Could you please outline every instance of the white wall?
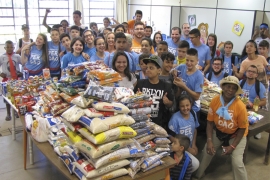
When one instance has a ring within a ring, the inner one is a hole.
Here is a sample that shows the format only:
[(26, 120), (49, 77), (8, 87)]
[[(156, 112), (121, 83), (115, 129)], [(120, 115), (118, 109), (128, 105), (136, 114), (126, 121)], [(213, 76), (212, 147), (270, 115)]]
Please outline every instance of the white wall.
[(264, 18), (263, 22), (268, 24), (269, 26), (270, 24), (270, 12), (265, 12), (264, 14)]
[(270, 11), (270, 0), (266, 0), (265, 3), (265, 7), (264, 11)]
[(216, 8), (217, 4), (217, 0), (181, 0), (181, 6), (185, 6), (198, 7), (203, 7)]
[(263, 11), (264, 9), (264, 4), (265, 0), (218, 0), (218, 8), (234, 9), (249, 10), (259, 10)]

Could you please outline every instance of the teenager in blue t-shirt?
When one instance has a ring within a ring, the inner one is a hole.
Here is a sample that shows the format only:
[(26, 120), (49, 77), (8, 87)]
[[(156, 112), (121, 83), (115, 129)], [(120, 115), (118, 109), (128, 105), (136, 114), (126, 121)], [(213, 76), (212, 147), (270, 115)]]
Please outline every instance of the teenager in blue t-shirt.
[[(224, 72), (228, 73), (230, 76), (233, 75), (233, 70), (232, 65), (233, 63), (235, 67), (236, 66), (239, 70), (240, 66), (240, 63), (238, 57), (236, 56), (233, 57), (232, 52), (233, 47), (233, 43), (230, 41), (226, 41), (224, 44), (224, 48), (225, 54), (222, 56), (224, 61), (223, 63), (224, 65)], [(234, 63), (232, 59), (234, 58)]]
[(22, 50), (22, 55), (21, 60), (25, 70), (28, 70), (30, 76), (41, 75), (42, 75), (43, 71), (42, 72), (43, 68), (45, 68), (49, 67), (48, 58), (48, 44), (47, 37), (45, 34), (39, 33), (41, 34), (38, 34), (36, 41), (30, 44), (25, 46)]
[(197, 113), (197, 116), (199, 116), (200, 107), (200, 103), (199, 99), (201, 94), (204, 80), (204, 77), (201, 71), (196, 68), (196, 66), (198, 63), (198, 52), (195, 48), (191, 48), (187, 51), (186, 60), (186, 64), (182, 64), (175, 68), (173, 76), (174, 76), (174, 80), (173, 82), (179, 89), (177, 95), (182, 94), (187, 94), (192, 97), (193, 100), (195, 101), (193, 107), (192, 105), (192, 109)]
[[(115, 46), (116, 50), (114, 51), (124, 51), (128, 57), (129, 63), (129, 68), (131, 72), (135, 72), (136, 68), (135, 61), (134, 57), (129, 53), (125, 51), (127, 44), (127, 40), (125, 34), (121, 32), (115, 34), (115, 40), (114, 38)], [(110, 56), (105, 57), (104, 62), (105, 64), (111, 68), (112, 68), (112, 63), (113, 57), (115, 53), (113, 52), (108, 55)]]
[(105, 41), (102, 37), (98, 37), (94, 40), (94, 44), (96, 48), (96, 53), (91, 56), (90, 58), (90, 62), (95, 62), (99, 60), (103, 60), (104, 62), (104, 60), (108, 55), (109, 57), (109, 53), (107, 52), (105, 52)]
[(223, 62), (222, 58), (218, 57), (217, 57), (213, 59), (212, 67), (209, 73), (207, 73), (205, 77), (210, 81), (218, 85), (219, 85), (219, 81), (225, 77), (229, 76), (228, 75), (228, 73), (224, 73), (223, 68)]
[(193, 29), (189, 32), (189, 36), (191, 41), (190, 48), (193, 48), (197, 50), (198, 52), (198, 56), (199, 64), (198, 62), (199, 67), (198, 69), (202, 70), (205, 75), (206, 73), (210, 67), (210, 63), (211, 59), (210, 51), (209, 47), (204, 44), (203, 45), (200, 41), (200, 31), (196, 28), (194, 29)]
[(83, 38), (85, 42), (86, 43), (84, 47), (84, 51), (83, 52), (89, 55), (90, 58), (96, 53), (96, 49), (94, 45), (94, 35), (91, 30), (85, 30), (83, 33)]
[(177, 50), (179, 42), (180, 42), (181, 30), (179, 27), (173, 27), (171, 30), (171, 38), (166, 40), (166, 41), (168, 45), (168, 51), (172, 53), (173, 54), (175, 55), (173, 56), (177, 56), (178, 51)]
[(82, 55), (82, 54), (84, 47), (84, 42), (82, 38), (81, 37), (77, 37), (73, 39), (71, 43), (71, 53), (68, 53), (62, 57), (61, 65), (61, 69), (65, 69), (69, 64), (76, 64), (81, 63), (86, 61)]
[(51, 38), (53, 40), (48, 42), (48, 47), (49, 65), (50, 73), (52, 77), (56, 77), (60, 78), (61, 73), (61, 69), (60, 56), (59, 57), (60, 52), (64, 52), (65, 50), (65, 48), (61, 45), (60, 40), (60, 34), (58, 30), (58, 29), (53, 28), (51, 31)]

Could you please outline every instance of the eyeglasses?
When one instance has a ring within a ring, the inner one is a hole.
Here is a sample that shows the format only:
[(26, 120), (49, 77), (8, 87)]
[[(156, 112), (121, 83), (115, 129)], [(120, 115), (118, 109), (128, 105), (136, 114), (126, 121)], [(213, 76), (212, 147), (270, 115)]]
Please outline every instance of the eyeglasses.
[(213, 63), (214, 66), (221, 66), (221, 64), (219, 64)]
[(247, 70), (248, 73), (258, 74), (257, 73), (256, 71)]
[(138, 28), (133, 30), (140, 31), (144, 31), (144, 29), (142, 28)]

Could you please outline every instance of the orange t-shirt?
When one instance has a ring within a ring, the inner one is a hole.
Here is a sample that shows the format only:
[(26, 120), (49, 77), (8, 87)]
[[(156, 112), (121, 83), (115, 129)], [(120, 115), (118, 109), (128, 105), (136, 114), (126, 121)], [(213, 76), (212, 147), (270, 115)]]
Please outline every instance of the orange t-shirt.
[(224, 133), (231, 134), (232, 134), (239, 128), (246, 128), (244, 135), (244, 137), (247, 136), (249, 123), (248, 122), (248, 117), (246, 107), (240, 99), (236, 98), (234, 102), (229, 106), (228, 111), (232, 118), (232, 120), (225, 120), (217, 114), (216, 113), (217, 109), (222, 106), (220, 100), (220, 95), (218, 95), (213, 98), (209, 106), (209, 109), (208, 113), (207, 120), (215, 123), (217, 129)]
[[(140, 42), (138, 42), (134, 39), (133, 38), (132, 43), (131, 51), (133, 51), (139, 54), (141, 53), (141, 46)], [(154, 51), (153, 45), (151, 49), (151, 54), (152, 54), (156, 53)]]
[(132, 35), (133, 35), (134, 26), (135, 24), (135, 20), (130, 20), (126, 23), (128, 23), (128, 33)]

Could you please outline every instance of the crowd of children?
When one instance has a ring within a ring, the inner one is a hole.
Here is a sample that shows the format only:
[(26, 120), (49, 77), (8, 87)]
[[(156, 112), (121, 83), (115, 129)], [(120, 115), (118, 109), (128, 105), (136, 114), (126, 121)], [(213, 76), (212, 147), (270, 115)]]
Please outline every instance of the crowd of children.
[[(49, 68), (52, 77), (61, 77), (62, 71), (70, 64), (75, 64), (87, 61), (95, 62), (102, 61), (121, 75), (122, 79), (118, 85), (133, 89), (135, 93), (139, 91), (151, 96), (153, 102), (151, 114), (151, 119), (166, 129), (172, 136), (172, 152), (171, 157), (175, 159), (178, 164), (169, 171), (170, 179), (190, 179), (191, 175), (199, 166), (199, 162), (195, 156), (199, 153), (196, 144), (197, 129), (200, 121), (200, 96), (205, 79), (224, 86), (223, 92), (227, 92), (226, 86), (220, 82), (229, 77), (235, 76), (243, 81), (233, 79), (232, 83), (238, 82), (238, 86), (244, 90), (241, 94), (248, 97), (247, 108), (252, 107), (255, 97), (260, 97), (260, 107), (267, 109), (268, 86), (270, 77), (269, 56), (269, 35), (264, 31), (268, 31), (268, 25), (263, 23), (261, 27), (263, 32), (261, 41), (250, 40), (245, 44), (242, 55), (238, 56), (232, 53), (233, 43), (227, 40), (224, 44), (224, 53), (217, 49), (217, 38), (216, 34), (210, 34), (205, 45), (200, 40), (200, 32), (197, 28), (190, 30), (189, 23), (184, 23), (181, 28), (177, 27), (171, 28), (171, 38), (164, 42), (161, 32), (156, 32), (151, 40), (152, 26), (145, 26), (141, 20), (143, 15), (141, 10), (136, 10), (135, 19), (121, 24), (116, 20), (112, 19), (116, 24), (112, 25), (109, 18), (103, 18), (104, 27), (98, 29), (96, 22), (90, 22), (90, 30), (80, 22), (82, 16), (80, 11), (74, 11), (73, 15), (74, 25), (70, 27), (68, 22), (64, 20), (52, 27), (47, 25), (46, 20), (49, 11), (47, 8), (43, 23), (50, 34), (51, 41), (47, 41), (47, 36), (41, 33), (34, 40), (30, 39), (29, 25), (21, 26), (25, 36), (17, 42), (16, 50), (13, 42), (9, 41), (5, 43), (6, 53), (0, 57), (0, 64), (2, 68), (1, 76), (5, 82), (9, 78), (16, 79), (22, 75), (18, 64), (22, 64), (24, 70), (28, 71), (30, 76), (41, 75), (44, 68)], [(7, 115), (6, 120), (10, 120), (10, 107), (7, 103)], [(204, 165), (203, 170), (199, 168), (199, 179), (205, 169), (210, 162)], [(212, 134), (210, 133), (207, 141), (212, 142)], [(212, 122), (215, 118), (211, 115), (208, 120)], [(234, 150), (239, 141), (231, 146)], [(206, 149), (212, 144), (207, 142)], [(224, 94), (224, 100), (228, 97)], [(225, 84), (231, 83), (227, 80)], [(234, 101), (233, 97), (228, 99)]]

